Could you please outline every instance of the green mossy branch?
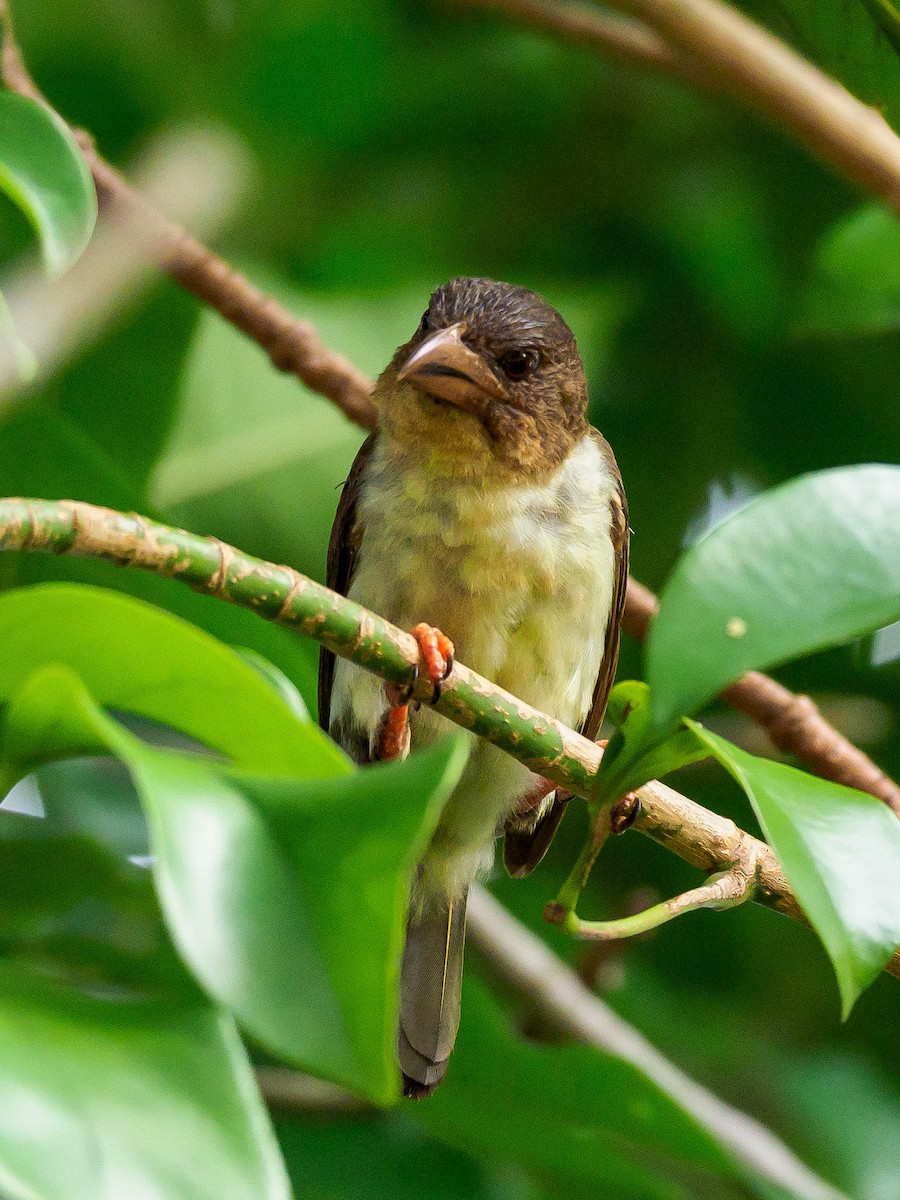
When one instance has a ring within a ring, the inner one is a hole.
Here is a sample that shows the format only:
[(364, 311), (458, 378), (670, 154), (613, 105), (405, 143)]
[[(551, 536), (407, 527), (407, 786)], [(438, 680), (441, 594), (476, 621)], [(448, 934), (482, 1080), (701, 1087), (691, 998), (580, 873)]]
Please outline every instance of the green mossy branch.
[[(420, 649), (411, 634), (288, 567), (276, 565), (242, 552), (214, 538), (189, 533), (134, 514), (126, 514), (76, 501), (52, 501), (0, 498), (0, 549), (98, 557), (124, 567), (134, 567), (181, 581), (197, 591), (255, 611), (264, 618), (295, 629), (387, 681), (403, 685), (414, 681)], [(590, 799), (602, 753), (597, 745), (457, 662), (434, 707), (449, 720), (498, 746), (534, 771), (576, 794)], [(652, 782), (639, 789), (640, 809), (631, 826), (704, 871), (711, 873), (739, 862), (750, 847), (758, 860), (758, 883), (752, 898), (803, 922), (804, 917), (771, 848), (736, 827), (733, 822), (706, 809), (661, 783)], [(428, 705), (434, 698), (424, 670), (419, 671), (414, 698)], [(900, 978), (900, 952), (885, 968)]]

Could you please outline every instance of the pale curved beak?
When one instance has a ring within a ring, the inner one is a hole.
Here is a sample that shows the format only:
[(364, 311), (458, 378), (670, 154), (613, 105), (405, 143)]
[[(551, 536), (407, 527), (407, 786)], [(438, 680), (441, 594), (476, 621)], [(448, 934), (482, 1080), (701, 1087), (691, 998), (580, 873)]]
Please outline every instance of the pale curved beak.
[(504, 401), (508, 395), (501, 381), (480, 355), (466, 346), (462, 339), (460, 323), (432, 335), (411, 355), (399, 372), (399, 380), (408, 382), (429, 395), (448, 402), (463, 410), (477, 414), (484, 413), (492, 401)]

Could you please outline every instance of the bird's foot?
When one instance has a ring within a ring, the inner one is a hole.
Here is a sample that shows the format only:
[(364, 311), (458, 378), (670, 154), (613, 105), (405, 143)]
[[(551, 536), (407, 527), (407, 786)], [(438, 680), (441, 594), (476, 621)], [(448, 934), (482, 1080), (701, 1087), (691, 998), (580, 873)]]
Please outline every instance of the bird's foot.
[[(385, 692), (390, 706), (382, 724), (378, 740), (378, 757), (382, 762), (405, 757), (409, 750), (410, 739), (409, 720), (409, 707), (418, 677), (418, 668), (412, 682), (404, 687), (393, 684), (385, 684)], [(448, 676), (453, 667), (454, 649), (452, 641), (438, 629), (421, 622), (411, 632), (419, 646), (429, 680), (435, 686), (434, 701), (438, 699), (440, 692), (440, 685)]]
[(434, 701), (440, 696), (440, 685), (449, 675), (453, 666), (455, 652), (453, 642), (437, 628), (421, 622), (412, 629), (411, 633), (419, 645), (420, 653), (426, 667), (428, 678), (435, 687)]
[(379, 733), (377, 755), (379, 761), (389, 761), (405, 758), (408, 753), (410, 744), (409, 707), (408, 702), (394, 703), (390, 691), (386, 688), (391, 704), (385, 716)]

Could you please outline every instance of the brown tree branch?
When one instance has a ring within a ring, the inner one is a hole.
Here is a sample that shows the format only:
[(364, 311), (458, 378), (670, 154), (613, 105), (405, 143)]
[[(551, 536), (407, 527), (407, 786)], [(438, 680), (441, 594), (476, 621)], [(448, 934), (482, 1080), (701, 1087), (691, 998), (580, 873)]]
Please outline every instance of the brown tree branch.
[[(101, 201), (142, 224), (150, 222), (166, 248), (165, 268), (172, 277), (265, 349), (279, 369), (295, 374), (304, 384), (334, 402), (349, 418), (367, 430), (374, 428), (375, 418), (369, 395), (372, 383), (351, 362), (324, 346), (310, 323), (298, 320), (192, 237), (153, 208), (96, 152), (89, 137), (80, 136)], [(784, 752), (792, 754), (817, 774), (879, 796), (900, 815), (900, 787), (828, 723), (808, 697), (798, 697), (765, 676), (754, 672), (735, 683), (726, 693), (729, 699), (766, 729)], [(28, 72), (14, 38), (6, 0), (0, 0), (3, 41), (0, 72), (7, 87), (45, 103)], [(652, 593), (632, 579), (629, 583), (625, 611), (625, 631), (642, 641), (658, 602)], [(557, 9), (531, 0), (530, 8)], [(514, 0), (505, 6), (511, 12)]]
[(550, 34), (559, 39), (607, 55), (632, 66), (704, 87), (708, 86), (709, 80), (692, 59), (676, 50), (654, 31), (639, 21), (600, 11), (581, 4), (549, 4), (544, 0), (450, 0), (455, 7), (481, 8), (498, 12), (521, 24)]
[[(97, 188), (99, 204), (108, 214), (149, 232), (158, 249), (160, 265), (175, 281), (262, 347), (278, 370), (295, 375), (306, 386), (331, 400), (353, 421), (366, 429), (374, 429), (374, 409), (370, 401), (371, 382), (355, 365), (323, 344), (311, 323), (293, 316), (183, 229), (145, 201), (97, 152), (89, 135), (75, 131)], [(3, 27), (2, 78), (8, 88), (36, 100), (47, 103), (29, 74), (13, 35), (7, 0), (0, 0), (0, 21)]]
[(626, 14), (626, 25), (603, 10), (552, 0), (452, 0), (455, 4), (493, 9), (559, 39), (585, 46), (596, 52), (728, 96), (787, 131), (813, 154), (869, 193), (900, 211), (900, 139), (880, 114), (759, 25), (720, 0), (609, 0), (610, 6)]

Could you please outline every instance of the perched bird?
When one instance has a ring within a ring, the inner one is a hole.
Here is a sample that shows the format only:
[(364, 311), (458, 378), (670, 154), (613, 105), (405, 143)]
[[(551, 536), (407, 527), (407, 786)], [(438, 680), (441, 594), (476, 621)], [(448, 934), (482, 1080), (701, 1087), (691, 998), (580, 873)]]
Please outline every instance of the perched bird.
[[(515, 695), (591, 737), (597, 735), (615, 672), (628, 564), (628, 522), (621, 477), (608, 442), (587, 424), (587, 381), (573, 334), (558, 312), (533, 291), (483, 279), (456, 278), (436, 290), (416, 332), (397, 352), (373, 389), (379, 426), (360, 449), (342, 493), (329, 547), (328, 586), (414, 632), (436, 685), (452, 666), (454, 647), (461, 661)], [(505, 863), (512, 874), (526, 874), (544, 854), (567, 800), (514, 759), (474, 737), (472, 752), (414, 879), (401, 978), (399, 1060), (407, 1096), (427, 1096), (444, 1075), (458, 1028), (466, 896), (469, 885), (491, 868), (494, 840), (505, 832)], [(397, 756), (446, 734), (446, 721), (427, 706), (410, 713), (402, 697), (351, 663), (322, 652), (319, 684), (320, 721), (359, 764)]]

